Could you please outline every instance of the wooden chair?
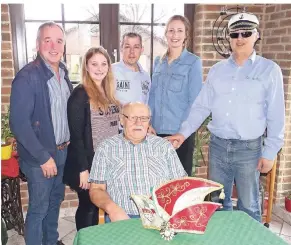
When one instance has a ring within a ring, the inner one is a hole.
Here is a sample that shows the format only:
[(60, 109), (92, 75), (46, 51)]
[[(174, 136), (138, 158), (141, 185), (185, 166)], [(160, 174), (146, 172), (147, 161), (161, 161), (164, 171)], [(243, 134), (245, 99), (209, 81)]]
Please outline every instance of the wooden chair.
[(98, 219), (99, 220), (98, 224), (104, 224), (105, 222), (105, 213), (103, 209), (99, 208), (99, 212)]
[[(267, 181), (266, 186), (268, 193), (268, 200), (267, 211), (266, 215), (263, 215), (262, 218), (265, 226), (268, 227), (269, 227), (269, 223), (271, 222), (272, 213), (274, 197), (274, 190), (276, 173), (277, 163), (277, 159), (275, 159), (274, 162), (274, 164), (271, 170), (267, 175), (266, 177)], [(262, 211), (263, 213), (263, 210)]]

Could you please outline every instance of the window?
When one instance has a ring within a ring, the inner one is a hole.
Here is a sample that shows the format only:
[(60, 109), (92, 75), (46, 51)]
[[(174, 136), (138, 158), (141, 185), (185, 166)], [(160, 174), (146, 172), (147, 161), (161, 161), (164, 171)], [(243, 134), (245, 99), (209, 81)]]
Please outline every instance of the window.
[(139, 61), (145, 70), (152, 73), (153, 66), (153, 62), (156, 57), (162, 55), (166, 52), (167, 46), (164, 34), (165, 25), (169, 18), (173, 15), (177, 14), (184, 15), (184, 4), (169, 4), (165, 5), (157, 4), (120, 4), (120, 13), (119, 17), (120, 31), (120, 40), (125, 32), (137, 32), (142, 36), (144, 48), (144, 52)]
[(26, 30), (27, 58), (27, 62), (31, 61), (37, 56), (36, 45), (36, 36), (38, 28), (43, 22), (52, 20), (63, 26), (66, 36), (66, 46), (64, 56), (64, 61), (66, 62), (70, 78), (73, 83), (79, 83), (81, 74), (81, 67), (82, 57), (89, 48), (93, 46), (100, 46), (99, 19), (99, 4), (45, 4), (25, 3), (24, 6), (25, 24)]
[[(69, 72), (69, 76), (73, 83), (78, 83), (80, 80), (81, 64), (83, 55), (89, 47), (102, 45), (107, 49), (110, 55), (114, 54), (118, 58), (120, 57), (119, 50), (118, 44), (120, 41), (115, 33), (119, 32), (111, 28), (114, 23), (119, 23), (120, 39), (124, 33), (131, 31), (139, 33), (143, 37), (144, 52), (140, 58), (140, 62), (144, 69), (151, 73), (153, 68), (153, 62), (155, 57), (163, 55), (166, 51), (167, 46), (164, 34), (164, 30), (166, 22), (172, 15), (177, 14), (184, 15), (184, 4), (115, 4), (115, 9), (113, 8), (114, 4), (94, 4), (90, 2), (86, 4), (78, 3), (69, 4), (45, 3), (35, 4), (37, 3), (26, 3), (23, 5), (25, 30), (26, 48), (26, 63), (32, 60), (37, 56), (36, 45), (36, 35), (39, 25), (45, 21), (54, 21), (59, 24), (64, 28), (66, 36), (66, 44), (65, 53), (63, 58), (67, 65)], [(100, 29), (100, 18), (106, 18), (103, 22), (111, 23), (103, 28), (101, 36)], [(102, 11), (101, 16), (98, 12), (102, 5)]]

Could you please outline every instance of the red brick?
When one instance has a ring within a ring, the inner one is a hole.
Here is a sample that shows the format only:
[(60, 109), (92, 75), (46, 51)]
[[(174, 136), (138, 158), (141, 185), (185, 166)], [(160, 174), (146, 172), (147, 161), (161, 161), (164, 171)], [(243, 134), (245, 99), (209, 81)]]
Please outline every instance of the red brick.
[(8, 59), (10, 59), (11, 61), (12, 57), (12, 52), (10, 51), (5, 51), (7, 52), (2, 51), (1, 54), (1, 60)]
[(27, 198), (28, 196), (28, 191), (26, 190), (24, 190), (20, 192), (21, 198)]
[(2, 77), (13, 77), (14, 75), (14, 71), (11, 69), (3, 69), (2, 67), (1, 72)]
[(277, 12), (270, 15), (270, 20), (276, 20), (284, 18), (286, 14), (286, 12)]
[(279, 26), (279, 21), (275, 22), (276, 21), (269, 21), (271, 22), (266, 22), (265, 27), (268, 28), (276, 28), (280, 26), (281, 27), (282, 27), (281, 24)]
[(205, 59), (214, 59), (214, 53), (203, 53), (202, 58)]
[(8, 4), (1, 4), (1, 13), (7, 13), (9, 11)]
[(1, 102), (4, 103), (9, 103), (10, 101), (10, 100), (9, 96), (2, 95), (1, 98)]
[(275, 6), (273, 5), (271, 6), (266, 6), (266, 13), (271, 13), (275, 12)]
[(4, 68), (11, 68), (9, 69), (13, 68), (13, 64), (12, 61), (1, 61), (1, 67)]
[(288, 68), (286, 69), (281, 68), (283, 76), (285, 76), (289, 77), (291, 74), (290, 68), (289, 70)]
[[(281, 43), (283, 43), (290, 44), (291, 42), (291, 35), (289, 36), (282, 36), (281, 39)], [(285, 51), (291, 51), (289, 50), (285, 49), (287, 50)], [(291, 23), (291, 20), (290, 21)]]
[(276, 53), (265, 53), (264, 52), (263, 57), (270, 59), (273, 59), (271, 60), (275, 59), (276, 55)]
[(70, 201), (70, 207), (78, 207), (78, 202), (79, 204), (78, 200), (73, 200), (75, 201)]
[(273, 44), (281, 42), (280, 41), (280, 37), (267, 37), (266, 40), (266, 44)]
[(27, 183), (24, 183), (20, 185), (20, 190), (28, 190), (27, 185)]
[(11, 41), (10, 33), (1, 33), (2, 41)]
[(3, 79), (2, 77), (2, 86), (4, 86), (11, 85), (12, 81), (12, 79)]
[(283, 10), (287, 10), (291, 9), (291, 4), (281, 4), (281, 9)]
[(212, 46), (214, 45), (207, 44), (209, 45), (205, 44), (202, 46), (202, 50), (204, 51), (208, 51), (206, 52), (211, 51), (215, 51), (214, 47)]
[(272, 35), (276, 36), (274, 35), (276, 35), (280, 36), (286, 34), (287, 32), (287, 28), (278, 28), (271, 30)]
[(77, 195), (78, 194), (73, 193), (75, 194), (67, 193), (65, 196), (65, 200), (74, 200), (78, 198)]
[(10, 30), (10, 24), (8, 23), (1, 23), (1, 32), (9, 32)]
[(207, 20), (215, 20), (220, 16), (219, 13), (211, 13), (208, 12), (204, 13), (204, 19)]
[(9, 16), (9, 14), (7, 13), (1, 13), (1, 22), (9, 22), (10, 21)]
[(291, 53), (278, 53), (277, 55), (277, 59), (282, 59), (291, 60)]
[(61, 208), (68, 208), (69, 206), (69, 202), (65, 201), (63, 201), (61, 205)]
[(2, 87), (1, 90), (1, 94), (4, 95), (10, 95), (11, 93), (11, 87)]
[(203, 10), (206, 11), (218, 12), (220, 13), (222, 7), (224, 7), (224, 5), (203, 5)]
[(256, 14), (265, 12), (264, 11), (264, 6), (260, 5), (262, 6), (251, 6), (247, 7), (247, 12), (255, 13)]
[(291, 17), (291, 11), (287, 11), (286, 13), (286, 17)]
[(1, 42), (1, 50), (11, 50), (12, 49), (11, 42)]
[(275, 51), (284, 51), (285, 50), (285, 46), (283, 45), (271, 45), (270, 47), (269, 45), (269, 50), (274, 52)]
[(290, 19), (286, 19), (284, 20), (280, 20), (280, 25), (281, 27), (290, 26)]

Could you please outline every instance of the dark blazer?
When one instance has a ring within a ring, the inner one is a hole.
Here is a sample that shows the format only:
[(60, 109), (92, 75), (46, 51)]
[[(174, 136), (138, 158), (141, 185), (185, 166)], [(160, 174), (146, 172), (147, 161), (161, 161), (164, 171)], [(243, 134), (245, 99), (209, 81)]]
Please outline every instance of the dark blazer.
[(79, 188), (80, 180), (79, 176), (80, 172), (87, 170), (90, 172), (94, 154), (92, 135), (91, 122), (91, 118), (89, 98), (83, 86), (84, 85), (78, 85), (73, 91), (68, 101), (68, 105), (67, 109), (69, 129), (70, 131), (70, 143), (68, 147), (67, 159), (65, 165), (63, 178), (63, 182), (69, 186), (73, 189), (77, 191), (82, 190)]
[[(38, 55), (35, 60), (23, 67), (17, 74), (12, 83), (10, 102), (10, 128), (17, 141), (17, 150), (21, 159), (32, 167), (38, 167), (48, 161), (50, 157), (55, 158), (57, 149), (51, 115), (51, 107), (49, 93), (49, 89), (47, 83), (53, 76), (53, 74), (44, 62), (42, 58)], [(73, 87), (69, 79), (67, 70), (64, 64), (60, 62), (59, 66), (65, 71), (65, 79), (71, 92)]]

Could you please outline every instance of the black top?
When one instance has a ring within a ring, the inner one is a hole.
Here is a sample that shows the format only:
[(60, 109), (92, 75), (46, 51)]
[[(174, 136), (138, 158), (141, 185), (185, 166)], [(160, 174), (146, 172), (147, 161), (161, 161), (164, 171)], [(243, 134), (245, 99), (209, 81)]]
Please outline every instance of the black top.
[(84, 85), (78, 85), (73, 91), (68, 101), (67, 111), (69, 128), (70, 132), (70, 143), (68, 147), (67, 159), (65, 165), (63, 178), (63, 182), (68, 185), (73, 189), (77, 191), (82, 190), (79, 188), (80, 180), (79, 173), (86, 170), (90, 172), (94, 154), (92, 135), (91, 123), (90, 108), (89, 98), (83, 86)]

